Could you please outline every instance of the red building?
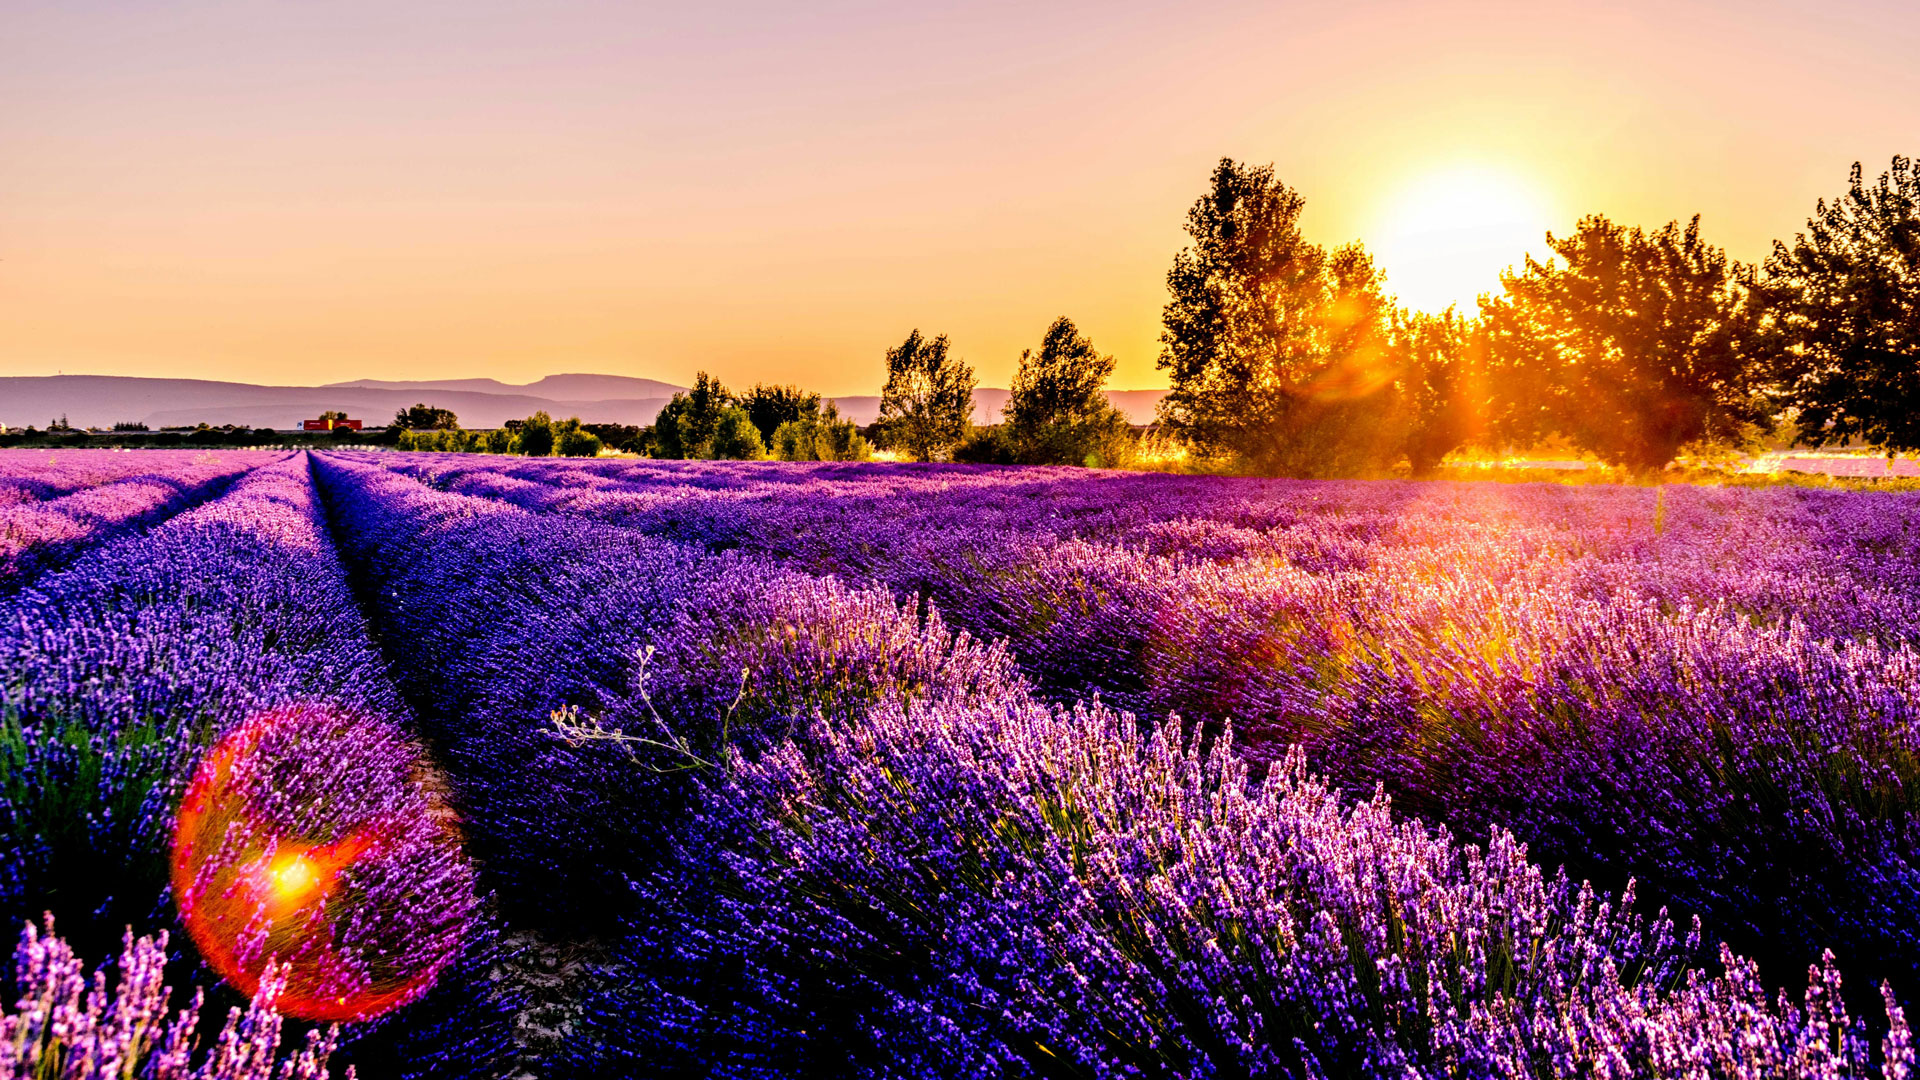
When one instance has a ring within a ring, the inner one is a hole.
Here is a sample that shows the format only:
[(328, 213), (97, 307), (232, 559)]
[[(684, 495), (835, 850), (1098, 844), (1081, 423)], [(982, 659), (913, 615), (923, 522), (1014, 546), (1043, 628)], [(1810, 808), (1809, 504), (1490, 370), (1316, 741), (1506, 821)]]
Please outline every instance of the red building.
[(303, 431), (326, 431), (344, 429), (358, 431), (362, 429), (362, 421), (344, 418), (334, 419), (323, 418), (303, 421)]

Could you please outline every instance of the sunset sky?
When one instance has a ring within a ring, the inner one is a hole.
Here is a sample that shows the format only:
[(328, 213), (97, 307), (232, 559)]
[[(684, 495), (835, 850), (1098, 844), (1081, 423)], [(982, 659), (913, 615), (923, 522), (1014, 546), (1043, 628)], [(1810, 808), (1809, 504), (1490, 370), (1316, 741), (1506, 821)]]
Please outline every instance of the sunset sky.
[(1307, 198), (1306, 231), (1322, 242), (1366, 241), (1405, 300), (1433, 307), (1495, 287), (1499, 269), (1588, 211), (1647, 226), (1702, 212), (1708, 238), (1750, 261), (1802, 225), (1818, 197), (1838, 194), (1855, 159), (1877, 175), (1895, 153), (1920, 154), (1920, 6), (1905, 0), (1581, 2), (816, 2), (590, 3), (9, 0), (0, 10), (0, 374), (104, 373), (308, 383), (363, 378), (493, 377), (523, 383), (553, 372), (594, 371), (686, 381), (701, 367), (732, 384), (792, 380), (832, 394), (877, 393), (884, 350), (913, 328), (948, 333), (986, 385), (1006, 385), (1018, 354), (1064, 313), (1118, 359), (1115, 388), (1155, 388), (1159, 312), (1184, 213), (1220, 156), (1269, 163)]

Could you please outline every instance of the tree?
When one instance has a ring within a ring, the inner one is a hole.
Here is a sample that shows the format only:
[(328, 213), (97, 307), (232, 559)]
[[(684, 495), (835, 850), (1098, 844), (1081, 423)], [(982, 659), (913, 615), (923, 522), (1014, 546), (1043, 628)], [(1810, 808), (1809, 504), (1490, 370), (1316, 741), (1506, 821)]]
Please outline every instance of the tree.
[(792, 385), (781, 386), (757, 384), (740, 398), (740, 402), (765, 442), (771, 444), (775, 433), (781, 425), (817, 415), (821, 407), (821, 396)]
[(946, 334), (927, 341), (915, 328), (901, 345), (886, 352), (888, 379), (881, 397), (880, 415), (876, 425), (888, 446), (904, 451), (915, 461), (932, 461), (945, 454), (966, 436), (972, 410), (972, 393), (977, 381), (972, 368), (951, 354)]
[(560, 437), (556, 448), (558, 455), (572, 457), (593, 457), (598, 455), (602, 447), (602, 441), (597, 435), (578, 426), (576, 418), (574, 427), (564, 432)]
[(520, 452), (529, 456), (552, 456), (556, 443), (556, 436), (552, 419), (546, 411), (540, 410), (523, 421), (518, 436)]
[(1004, 437), (1017, 461), (1030, 464), (1090, 464), (1112, 466), (1130, 460), (1134, 436), (1127, 418), (1107, 399), (1103, 387), (1116, 365), (1113, 356), (1097, 353), (1090, 340), (1080, 334), (1070, 319), (1062, 316), (1047, 328), (1038, 354), (1023, 349), (1004, 413)]
[(1211, 189), (1190, 208), (1185, 229), (1192, 243), (1177, 254), (1168, 276), (1170, 299), (1163, 312), (1161, 368), (1171, 371), (1171, 390), (1158, 407), (1162, 426), (1203, 456), (1226, 457), (1255, 472), (1306, 475), (1362, 472), (1390, 465), (1400, 442), (1389, 429), (1397, 404), (1385, 343), (1383, 279), (1359, 244), (1328, 252), (1302, 238), (1298, 222), (1305, 200), (1275, 177), (1271, 166), (1253, 167), (1223, 158), (1212, 174)]
[(1743, 270), (1701, 239), (1698, 216), (1683, 230), (1676, 221), (1650, 234), (1595, 215), (1582, 219), (1572, 236), (1546, 239), (1560, 261), (1527, 259), (1524, 272), (1503, 274), (1504, 295), (1489, 300), (1485, 311), (1490, 357), (1500, 395), (1502, 433), (1513, 442), (1555, 431), (1610, 462), (1642, 471), (1662, 469), (1683, 444), (1704, 438), (1740, 436), (1745, 425), (1765, 418), (1769, 411), (1758, 393), (1758, 355)]
[(347, 414), (343, 411), (335, 410), (326, 410), (320, 414), (319, 419), (324, 421), (329, 420), (344, 420), (348, 418)]
[(423, 403), (417, 403), (412, 407), (399, 410), (395, 415), (394, 426), (403, 429), (416, 431), (439, 430), (453, 430), (458, 428), (457, 415), (450, 410), (431, 407)]
[(687, 391), (676, 393), (658, 415), (653, 426), (659, 458), (690, 459), (712, 457), (712, 446), (723, 412), (737, 404), (737, 399), (716, 379), (703, 371), (697, 374), (694, 386)]
[(1765, 266), (1765, 291), (1772, 307), (1774, 340), (1783, 350), (1777, 382), (1782, 403), (1796, 411), (1797, 441), (1820, 446), (1856, 438), (1891, 451), (1920, 450), (1920, 171), (1909, 158), (1895, 156), (1890, 170), (1868, 187), (1859, 162), (1852, 167), (1848, 194), (1830, 203), (1820, 200), (1806, 230), (1790, 246), (1777, 242)]
[(871, 458), (871, 447), (852, 422), (841, 419), (836, 403), (828, 402), (817, 413), (781, 424), (767, 445), (772, 456), (782, 461), (863, 461)]
[(1389, 322), (1389, 344), (1405, 408), (1406, 434), (1405, 450), (1414, 476), (1431, 474), (1449, 452), (1485, 438), (1488, 394), (1484, 362), (1485, 338), (1478, 321), (1462, 317), (1450, 307), (1438, 315), (1396, 309)]
[(616, 451), (639, 452), (644, 429), (638, 426), (610, 423), (584, 423), (581, 428), (599, 437), (605, 446)]
[(746, 410), (736, 405), (723, 409), (716, 423), (715, 433), (709, 445), (709, 452), (700, 456), (730, 460), (761, 460), (767, 456), (765, 444)]

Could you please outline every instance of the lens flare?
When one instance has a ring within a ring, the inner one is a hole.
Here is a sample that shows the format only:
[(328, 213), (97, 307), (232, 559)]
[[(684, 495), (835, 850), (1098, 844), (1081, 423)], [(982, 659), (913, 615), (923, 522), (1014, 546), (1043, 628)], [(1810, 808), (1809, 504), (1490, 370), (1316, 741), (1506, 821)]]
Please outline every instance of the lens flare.
[(253, 994), (270, 960), (289, 965), (288, 982), (277, 1007), (288, 1015), (322, 1021), (365, 1020), (419, 998), (459, 950), (475, 907), (473, 880), (452, 817), (428, 785), (418, 749), (386, 724), (313, 710), (288, 710), (255, 717), (222, 739), (205, 757), (181, 805), (175, 829), (171, 878), (183, 921), (208, 965), (244, 993)]

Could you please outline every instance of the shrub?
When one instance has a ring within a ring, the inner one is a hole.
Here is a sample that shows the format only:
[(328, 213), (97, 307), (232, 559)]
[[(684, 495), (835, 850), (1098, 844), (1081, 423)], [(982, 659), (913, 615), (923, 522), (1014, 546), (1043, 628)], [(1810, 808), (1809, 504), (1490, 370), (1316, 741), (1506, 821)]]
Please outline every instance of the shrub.
[(783, 461), (865, 461), (871, 458), (871, 447), (852, 422), (840, 420), (837, 404), (829, 402), (822, 409), (800, 419), (783, 422), (774, 432), (770, 445), (772, 456)]
[(721, 411), (710, 446), (710, 453), (713, 458), (740, 460), (760, 460), (768, 456), (759, 432), (744, 409), (733, 405)]
[(560, 456), (573, 457), (597, 457), (602, 447), (601, 439), (597, 435), (584, 430), (576, 429), (565, 432), (559, 442), (557, 450)]
[(1009, 465), (1017, 462), (1016, 450), (1009, 440), (1004, 425), (972, 428), (953, 452), (953, 460), (964, 463)]

